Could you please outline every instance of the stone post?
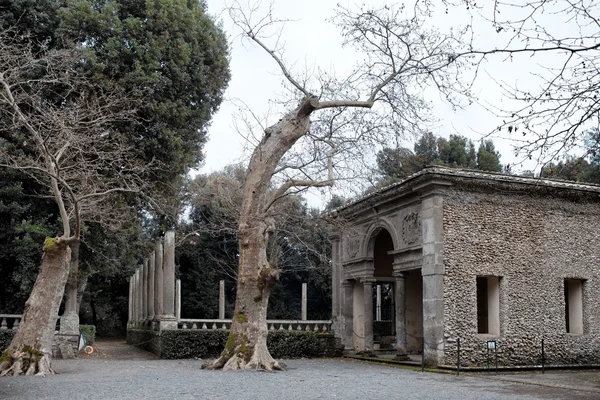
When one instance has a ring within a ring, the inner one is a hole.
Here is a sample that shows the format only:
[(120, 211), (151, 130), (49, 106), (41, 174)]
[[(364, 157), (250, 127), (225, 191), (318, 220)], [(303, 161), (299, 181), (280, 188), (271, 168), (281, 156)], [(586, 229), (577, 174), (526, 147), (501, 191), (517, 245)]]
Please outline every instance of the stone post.
[(155, 315), (155, 295), (154, 297), (155, 289), (155, 253), (156, 252), (152, 251), (149, 256), (148, 261), (148, 279), (147, 284), (148, 296), (147, 300), (148, 308), (148, 314), (147, 318), (150, 320), (153, 320)]
[(225, 282), (224, 280), (220, 280), (219, 285), (219, 313), (218, 318), (221, 319), (225, 319)]
[(175, 299), (175, 315), (177, 322), (179, 322), (181, 315), (181, 280), (177, 278), (176, 282)]
[(171, 329), (177, 329), (177, 321), (175, 315), (175, 306), (174, 302), (175, 296), (175, 235), (173, 231), (166, 232), (164, 237), (163, 270), (163, 289), (164, 293), (163, 300), (163, 316), (161, 319), (160, 330)]
[(137, 319), (136, 308), (136, 276), (134, 271), (134, 274), (130, 277), (132, 293), (131, 292), (132, 297), (131, 299), (132, 313), (131, 322), (132, 326), (135, 326), (135, 323)]
[(142, 278), (141, 282), (142, 286), (142, 318), (145, 322), (148, 316), (148, 259), (143, 259), (142, 272)]
[(374, 279), (370, 278), (363, 278), (364, 302), (364, 349), (365, 353), (372, 353), (373, 349), (374, 340), (373, 339), (373, 295), (372, 290)]
[(346, 350), (354, 349), (353, 336), (353, 299), (354, 281), (350, 280), (345, 280), (342, 282), (343, 298), (343, 320), (342, 343)]
[(397, 350), (396, 359), (404, 361), (410, 359), (407, 354), (406, 349), (406, 311), (405, 288), (405, 274), (401, 272), (394, 272), (395, 282), (394, 294), (395, 296), (395, 313), (396, 335), (396, 348)]
[(160, 319), (164, 313), (163, 308), (163, 249), (161, 240), (160, 239), (156, 241), (155, 254), (155, 262), (154, 301), (154, 305), (155, 319)]
[(341, 256), (341, 241), (339, 235), (332, 235), (330, 239), (332, 246), (332, 258), (331, 262), (332, 268), (331, 276), (332, 282), (331, 281), (332, 295), (332, 319), (334, 332), (340, 337), (344, 329), (343, 324), (343, 307), (342, 272), (342, 268), (340, 260)]
[(135, 316), (136, 324), (138, 324), (141, 319), (141, 306), (140, 299), (141, 301), (140, 288), (140, 279), (139, 281), (140, 272), (139, 268), (136, 268), (135, 275), (135, 302), (136, 306), (135, 311)]
[(133, 290), (132, 285), (132, 279), (131, 276), (128, 280), (129, 284), (128, 306), (128, 316), (127, 327), (130, 327), (132, 320), (132, 313), (133, 309), (132, 298), (132, 294)]
[(142, 324), (144, 319), (143, 310), (143, 267), (140, 265), (138, 268), (138, 285), (137, 283), (138, 289), (138, 314), (139, 312), (138, 320), (141, 326)]
[(376, 321), (381, 321), (382, 317), (381, 312), (381, 306), (382, 296), (381, 285), (376, 285)]
[(301, 320), (306, 322), (307, 318), (307, 283), (302, 283), (302, 295), (301, 316)]

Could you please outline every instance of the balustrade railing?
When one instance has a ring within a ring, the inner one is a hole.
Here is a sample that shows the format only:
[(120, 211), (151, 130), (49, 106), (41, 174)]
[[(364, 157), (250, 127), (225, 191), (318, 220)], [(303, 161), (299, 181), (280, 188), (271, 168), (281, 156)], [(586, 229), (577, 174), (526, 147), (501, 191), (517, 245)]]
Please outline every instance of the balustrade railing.
[[(321, 332), (331, 332), (332, 320), (267, 320), (267, 323), (269, 331), (283, 330), (292, 331)], [(226, 330), (230, 329), (232, 321), (229, 319), (180, 319), (178, 325), (178, 329), (190, 329), (213, 330), (221, 329)]]
[[(0, 330), (10, 330), (8, 329), (16, 330), (21, 322), (22, 320), (22, 314), (0, 314)], [(60, 316), (57, 321), (56, 330), (58, 331), (60, 327)]]
[(22, 315), (18, 314), (0, 314), (0, 330), (4, 330), (11, 329), (16, 330), (22, 318)]

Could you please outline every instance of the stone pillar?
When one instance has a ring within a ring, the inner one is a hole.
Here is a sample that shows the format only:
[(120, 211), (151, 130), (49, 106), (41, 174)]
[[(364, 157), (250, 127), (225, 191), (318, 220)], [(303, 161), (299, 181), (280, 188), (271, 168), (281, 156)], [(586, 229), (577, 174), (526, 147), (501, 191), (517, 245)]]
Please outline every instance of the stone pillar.
[(132, 280), (131, 276), (128, 280), (129, 284), (128, 307), (128, 318), (127, 327), (130, 327), (132, 320), (132, 310), (133, 312), (132, 295), (133, 291), (132, 284)]
[(307, 283), (302, 283), (302, 295), (301, 316), (301, 320), (306, 322), (307, 318)]
[(163, 249), (162, 242), (159, 238), (156, 243), (155, 250), (155, 265), (154, 298), (154, 303), (155, 319), (159, 319), (164, 314), (163, 305), (163, 286), (164, 288), (163, 279)]
[(381, 304), (382, 298), (381, 285), (376, 285), (376, 321), (381, 321)]
[(141, 297), (140, 292), (140, 288), (139, 277), (140, 273), (139, 268), (136, 268), (135, 275), (135, 303), (136, 307), (135, 308), (135, 315), (136, 325), (141, 319), (141, 305), (140, 301)]
[(218, 318), (221, 319), (225, 319), (225, 282), (224, 280), (220, 280), (219, 285), (219, 313)]
[(443, 251), (443, 197), (438, 194), (432, 193), (422, 196), (421, 208), (422, 228), (422, 243), (423, 265), (422, 269), (423, 283), (423, 333), (425, 361), (428, 365), (437, 365), (442, 362), (444, 353), (444, 274)]
[(145, 322), (148, 316), (148, 259), (143, 259), (142, 272), (142, 278), (141, 282), (142, 286), (142, 318)]
[(175, 235), (173, 231), (166, 232), (164, 237), (163, 270), (163, 316), (160, 323), (160, 330), (171, 329), (177, 329), (177, 321), (175, 315)]
[(354, 349), (353, 338), (353, 299), (354, 281), (350, 280), (344, 280), (342, 283), (343, 298), (342, 329), (341, 335), (342, 343), (346, 350)]
[(332, 300), (332, 316), (334, 332), (339, 336), (343, 328), (340, 324), (342, 318), (342, 310), (341, 275), (340, 250), (341, 242), (339, 236), (333, 236), (330, 238), (332, 246)]
[(363, 278), (364, 302), (364, 349), (365, 353), (371, 353), (373, 350), (373, 346), (374, 342), (373, 337), (373, 295), (372, 290), (374, 279), (370, 278)]
[(134, 274), (130, 277), (132, 293), (131, 292), (132, 297), (131, 301), (132, 309), (132, 316), (131, 318), (132, 326), (134, 326), (137, 320), (136, 307), (137, 297), (136, 299), (137, 294), (136, 289), (136, 276), (134, 271)]
[(409, 360), (406, 349), (406, 306), (405, 283), (405, 274), (401, 272), (394, 272), (395, 280), (395, 286), (394, 290), (395, 300), (395, 313), (396, 335), (396, 347), (397, 351), (396, 358), (398, 360)]
[(152, 251), (149, 256), (148, 261), (148, 276), (147, 287), (148, 295), (147, 299), (148, 309), (148, 313), (147, 318), (150, 320), (154, 319), (155, 313), (155, 295), (154, 297), (155, 289), (155, 253), (156, 252)]
[(175, 316), (177, 321), (179, 322), (181, 315), (181, 280), (177, 278), (176, 282), (175, 299)]

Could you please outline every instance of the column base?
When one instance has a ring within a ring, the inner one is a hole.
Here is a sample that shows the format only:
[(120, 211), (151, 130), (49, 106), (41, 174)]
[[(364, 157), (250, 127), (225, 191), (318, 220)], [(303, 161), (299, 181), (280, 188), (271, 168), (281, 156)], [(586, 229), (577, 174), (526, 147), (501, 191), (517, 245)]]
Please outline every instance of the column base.
[(178, 323), (177, 319), (173, 316), (163, 316), (165, 315), (156, 317), (157, 328), (159, 329), (156, 329), (160, 331), (167, 330), (177, 330), (178, 328)]
[(79, 335), (79, 317), (75, 312), (70, 312), (70, 313), (62, 315), (60, 319), (60, 327), (59, 332), (62, 334)]

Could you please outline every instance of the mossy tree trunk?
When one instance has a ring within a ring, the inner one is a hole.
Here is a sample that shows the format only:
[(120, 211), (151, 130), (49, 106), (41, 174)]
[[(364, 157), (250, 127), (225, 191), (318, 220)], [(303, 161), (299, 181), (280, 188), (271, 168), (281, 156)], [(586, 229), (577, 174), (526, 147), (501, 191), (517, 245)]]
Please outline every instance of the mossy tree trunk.
[(230, 334), (225, 349), (217, 360), (205, 367), (211, 369), (223, 368), (227, 370), (238, 369), (282, 369), (270, 355), (266, 345), (268, 330), (266, 321), (269, 296), (272, 288), (279, 277), (279, 270), (270, 264), (267, 258), (267, 245), (270, 233), (273, 229), (272, 219), (269, 214), (269, 209), (277, 198), (277, 190), (274, 199), (271, 184), (271, 179), (282, 157), (310, 128), (310, 113), (315, 110), (316, 98), (307, 96), (299, 106), (274, 125), (267, 128), (261, 142), (254, 151), (248, 167), (243, 192), (243, 196), (238, 234), (240, 256), (237, 287), (237, 297)]
[(29, 298), (25, 304), (23, 317), (15, 335), (8, 349), (3, 353), (0, 364), (0, 375), (32, 375), (37, 374), (46, 375), (54, 373), (51, 367), (51, 353), (59, 306), (61, 302), (69, 272), (71, 253), (68, 241), (63, 238), (47, 238), (44, 244), (44, 251), (40, 271)]

